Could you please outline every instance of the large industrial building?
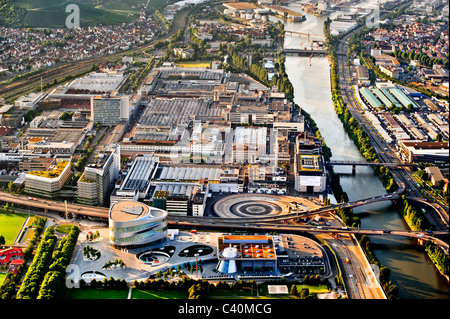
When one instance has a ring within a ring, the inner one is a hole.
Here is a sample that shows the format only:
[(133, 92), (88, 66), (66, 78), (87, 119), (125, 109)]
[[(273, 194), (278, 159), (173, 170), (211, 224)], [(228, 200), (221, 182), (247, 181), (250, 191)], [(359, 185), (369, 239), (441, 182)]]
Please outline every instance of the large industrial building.
[(276, 251), (273, 239), (271, 236), (259, 235), (225, 235), (217, 238), (218, 263), (217, 270), (222, 273), (233, 273), (251, 271), (270, 272), (276, 270), (276, 262), (277, 258)]
[(304, 138), (300, 136), (297, 136), (294, 159), (295, 175), (295, 190), (304, 193), (311, 194), (324, 192), (326, 189), (326, 171), (322, 150), (321, 141), (313, 138)]
[(137, 248), (155, 244), (162, 243), (166, 240), (167, 232), (167, 212), (160, 209), (148, 206), (140, 202), (134, 201), (120, 201), (115, 203), (110, 207), (109, 216), (109, 236), (111, 244), (117, 248)]
[(112, 96), (108, 94), (106, 94), (99, 96), (91, 97), (91, 120), (95, 123), (99, 123), (103, 125), (113, 125), (121, 123), (126, 123), (135, 117), (141, 103), (141, 99), (139, 97), (136, 101), (131, 100), (129, 96)]
[(144, 199), (149, 195), (151, 183), (150, 182), (153, 178), (159, 166), (159, 158), (149, 154), (145, 154), (137, 157), (127, 165), (127, 172), (117, 181), (116, 186), (111, 196), (111, 203), (121, 200), (135, 200)]

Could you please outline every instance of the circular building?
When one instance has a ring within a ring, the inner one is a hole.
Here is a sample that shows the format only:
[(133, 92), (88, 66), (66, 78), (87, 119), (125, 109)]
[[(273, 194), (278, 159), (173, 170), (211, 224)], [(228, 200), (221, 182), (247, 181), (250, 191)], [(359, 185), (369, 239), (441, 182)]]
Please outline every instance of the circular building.
[(110, 241), (113, 246), (117, 248), (136, 248), (160, 243), (165, 241), (167, 233), (167, 212), (163, 210), (149, 206), (137, 201), (126, 200), (114, 203), (110, 208), (109, 215), (109, 231)]

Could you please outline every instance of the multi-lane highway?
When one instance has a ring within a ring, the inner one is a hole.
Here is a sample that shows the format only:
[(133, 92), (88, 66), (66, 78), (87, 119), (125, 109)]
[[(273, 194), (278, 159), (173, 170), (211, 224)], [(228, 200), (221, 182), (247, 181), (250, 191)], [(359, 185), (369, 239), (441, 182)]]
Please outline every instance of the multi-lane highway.
[[(65, 202), (61, 201), (56, 201), (24, 196), (18, 195), (13, 195), (9, 193), (4, 192), (0, 192), (0, 202), (5, 202), (10, 203), (24, 207), (36, 208), (41, 210), (45, 212), (53, 212), (66, 213), (66, 207)], [(67, 206), (67, 213), (74, 215), (80, 215), (107, 219), (108, 215), (109, 209), (104, 207), (87, 206), (83, 205), (68, 203)]]
[[(313, 212), (300, 214), (295, 213), (279, 215), (272, 217), (233, 218), (181, 216), (175, 216), (169, 215), (168, 219), (170, 224), (179, 226), (192, 227), (228, 228), (248, 230), (257, 230), (285, 232), (333, 233), (346, 234), (394, 236), (401, 236), (426, 240), (433, 241), (441, 247), (448, 253), (449, 245), (433, 235), (449, 235), (448, 229), (444, 230), (438, 230), (433, 232), (379, 229), (368, 229), (332, 227), (320, 227), (305, 225), (287, 225), (276, 223), (281, 221), (311, 216), (323, 213), (329, 213), (335, 210), (340, 205), (333, 205), (320, 208)], [(64, 202), (29, 197), (0, 192), (0, 202), (6, 202), (25, 207), (36, 208), (46, 212), (66, 213), (66, 206)], [(109, 208), (82, 205), (69, 203), (67, 205), (67, 212), (75, 216), (86, 216), (104, 219), (108, 219)], [(342, 207), (352, 207), (363, 205), (382, 200), (391, 200), (397, 197), (396, 193), (353, 202), (345, 203)]]

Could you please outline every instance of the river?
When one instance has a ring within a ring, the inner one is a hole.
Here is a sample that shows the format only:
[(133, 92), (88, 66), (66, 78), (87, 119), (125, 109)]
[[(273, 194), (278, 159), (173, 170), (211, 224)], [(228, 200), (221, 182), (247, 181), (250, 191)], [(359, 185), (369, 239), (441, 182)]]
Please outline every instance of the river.
[[(311, 64), (309, 58), (290, 56), (286, 57), (286, 71), (294, 87), (294, 102), (310, 114), (315, 121), (327, 145), (332, 149), (332, 160), (364, 160), (356, 147), (345, 131), (340, 120), (336, 115), (331, 97), (330, 80), (330, 68), (327, 58), (311, 58)], [(449, 288), (448, 281), (439, 273), (426, 254), (412, 239), (383, 236), (385, 237), (371, 236), (371, 240), (376, 255), (381, 264), (387, 267), (391, 270), (390, 278), (394, 284), (399, 286), (399, 299), (443, 299), (449, 297)], [(351, 176), (351, 167), (336, 167), (335, 172), (339, 174), (342, 187), (351, 201), (387, 193), (381, 182), (370, 167), (357, 167), (355, 176)], [(392, 203), (381, 202), (360, 207), (354, 209), (361, 219), (361, 228), (410, 229)], [(305, 22), (285, 22), (285, 30), (307, 33), (323, 36), (323, 23), (327, 16), (318, 17), (310, 14), (306, 14), (307, 18)], [(284, 46), (288, 48), (298, 47), (302, 40), (293, 36), (286, 36)], [(302, 13), (300, 6), (293, 4), (289, 8)], [(331, 19), (335, 18), (339, 13), (335, 12), (329, 15)], [(271, 16), (272, 21), (279, 20)]]

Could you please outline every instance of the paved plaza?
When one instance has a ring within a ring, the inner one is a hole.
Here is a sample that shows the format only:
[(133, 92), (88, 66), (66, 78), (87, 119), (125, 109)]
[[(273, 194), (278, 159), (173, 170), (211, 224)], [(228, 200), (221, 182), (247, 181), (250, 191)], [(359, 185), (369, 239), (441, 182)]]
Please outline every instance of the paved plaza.
[[(123, 279), (131, 284), (134, 280), (143, 281), (160, 271), (164, 272), (168, 268), (176, 269), (178, 265), (184, 266), (188, 263), (195, 264), (196, 258), (194, 254), (187, 252), (198, 251), (200, 255), (197, 260), (201, 261), (202, 271), (192, 273), (186, 268), (181, 269), (187, 276), (210, 280), (241, 279), (248, 276), (263, 279), (282, 275), (277, 271), (259, 273), (247, 272), (243, 273), (227, 274), (218, 273), (216, 269), (218, 264), (217, 247), (218, 238), (225, 234), (218, 232), (201, 232), (193, 233), (185, 231), (179, 231), (171, 240), (169, 235), (165, 243), (137, 249), (118, 249), (113, 247), (109, 241), (109, 228), (91, 228), (80, 233), (73, 257), (68, 275), (74, 281), (76, 286), (81, 277), (88, 283), (92, 278), (101, 281), (105, 278)], [(280, 235), (273, 238), (281, 254), (293, 260), (298, 259), (295, 263), (280, 261), (280, 266), (290, 268), (301, 263), (301, 258), (316, 254), (316, 257), (325, 258), (326, 277), (331, 276), (330, 267), (328, 259), (320, 247), (311, 240), (302, 236), (288, 235)], [(83, 254), (83, 250), (87, 245), (100, 252), (100, 257), (95, 260), (86, 260)], [(117, 260), (122, 260), (126, 267), (122, 268), (103, 269), (106, 263)], [(93, 241), (86, 240), (86, 235), (90, 232), (95, 233), (98, 229), (101, 238)], [(313, 261), (306, 260), (302, 263)], [(304, 245), (308, 246), (309, 252)], [(141, 257), (144, 253), (145, 258)]]
[[(198, 258), (204, 262), (203, 267), (203, 276), (216, 275), (213, 271), (217, 262), (216, 241), (220, 233), (199, 233), (179, 232), (179, 235), (173, 240), (168, 239), (166, 243), (148, 247), (136, 249), (123, 250), (114, 248), (109, 241), (109, 230), (106, 228), (99, 228), (82, 231), (79, 236), (78, 242), (71, 262), (74, 270), (68, 275), (77, 282), (83, 274), (85, 279), (94, 273), (97, 275), (96, 279), (108, 278), (112, 277), (116, 279), (124, 279), (128, 282), (138, 281), (147, 279), (151, 275), (156, 273), (160, 270), (164, 271), (168, 268), (189, 263), (195, 263), (197, 257), (183, 257), (183, 252), (188, 248), (194, 245), (203, 245), (211, 248), (206, 251), (211, 252)], [(151, 250), (156, 252), (165, 246), (174, 247), (172, 255), (169, 260), (163, 258), (161, 263), (151, 264), (145, 263), (137, 258), (137, 254)], [(101, 253), (99, 258), (95, 260), (85, 260), (83, 254), (83, 250), (85, 246), (90, 246)], [(109, 261), (114, 262), (115, 259), (122, 260), (126, 266), (125, 268), (109, 269), (103, 269), (103, 266)], [(100, 236), (99, 240), (90, 241), (86, 240), (86, 235), (90, 232), (95, 233), (98, 229)], [(209, 260), (215, 261), (210, 264), (204, 263)]]

